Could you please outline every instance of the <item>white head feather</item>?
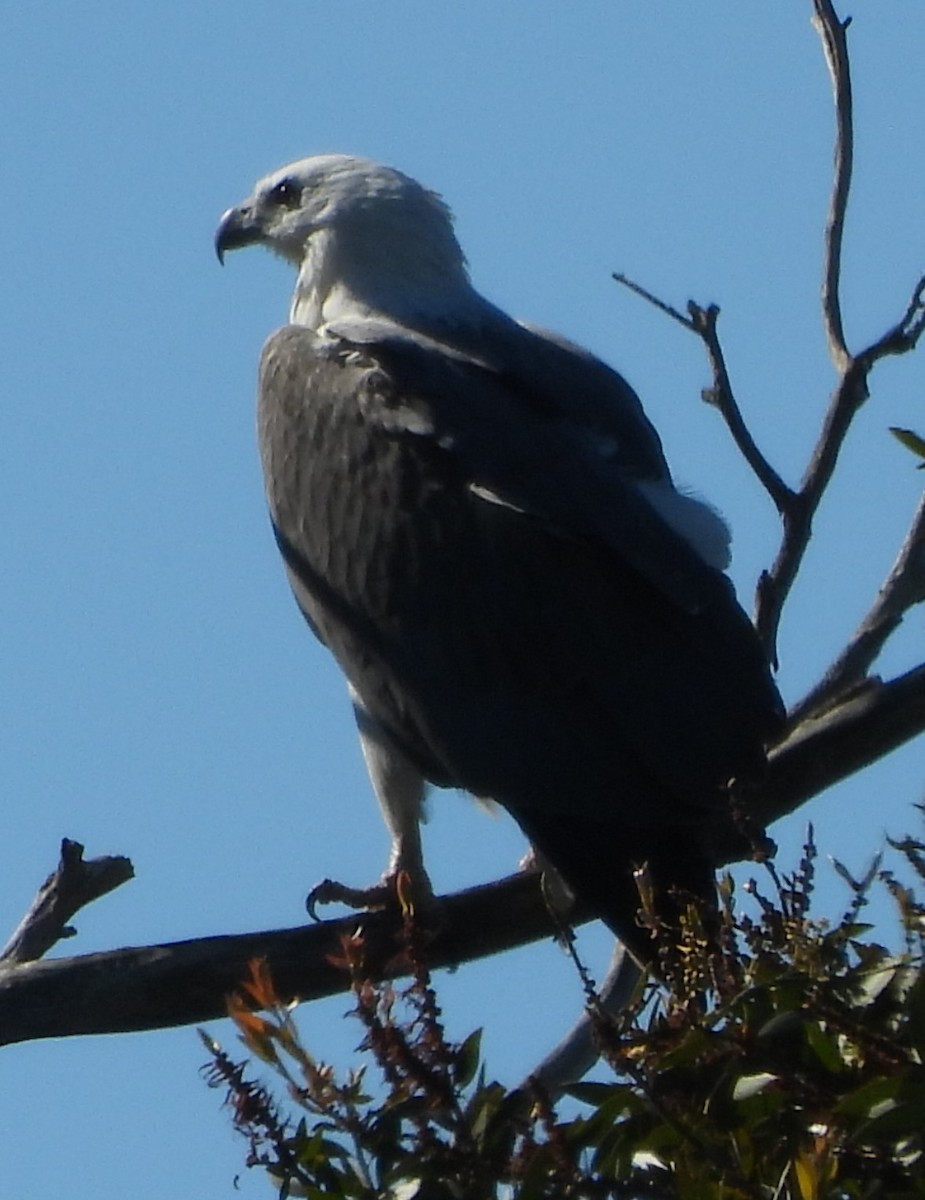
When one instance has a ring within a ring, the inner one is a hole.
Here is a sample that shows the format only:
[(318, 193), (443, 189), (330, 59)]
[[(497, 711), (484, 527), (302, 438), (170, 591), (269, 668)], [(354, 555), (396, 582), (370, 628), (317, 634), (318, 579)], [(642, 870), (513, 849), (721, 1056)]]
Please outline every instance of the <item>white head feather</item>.
[(333, 154), (305, 158), (281, 168), (258, 182), (250, 198), (236, 212), (249, 213), (260, 222), (261, 241), (299, 269), (290, 314), (291, 321), (323, 332), (325, 326), (339, 321), (440, 319), (444, 314), (458, 322), (469, 310), (487, 305), (470, 286), (463, 253), (455, 236), (450, 211), (438, 195), (397, 170), (360, 157)]

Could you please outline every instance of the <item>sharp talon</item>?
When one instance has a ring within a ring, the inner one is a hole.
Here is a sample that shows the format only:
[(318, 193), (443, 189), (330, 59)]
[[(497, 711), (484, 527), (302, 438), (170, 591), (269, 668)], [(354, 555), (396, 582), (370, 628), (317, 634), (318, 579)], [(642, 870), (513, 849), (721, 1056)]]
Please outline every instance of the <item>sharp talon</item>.
[(326, 887), (332, 882), (329, 880), (324, 880), (311, 889), (305, 899), (305, 907), (311, 919), (316, 922), (320, 922), (322, 919), (317, 910), (317, 905), (327, 903), (324, 894)]
[(412, 906), (419, 914), (425, 912), (431, 914), (439, 907), (426, 874), (421, 873), (416, 879), (412, 878), (408, 891), (409, 877), (407, 873), (401, 871), (384, 877), (379, 883), (367, 888), (356, 888), (328, 878), (323, 880), (310, 890), (305, 901), (305, 907), (312, 920), (319, 922), (323, 919), (317, 910), (320, 906), (339, 903), (356, 910), (379, 910), (397, 906), (401, 903), (397, 890), (397, 880), (404, 875), (405, 887), (404, 901)]
[(368, 888), (355, 888), (330, 879), (324, 879), (309, 892), (305, 902), (306, 909), (313, 920), (318, 921), (322, 920), (317, 910), (318, 906), (334, 903), (340, 903), (354, 909), (380, 909), (397, 902), (393, 878)]

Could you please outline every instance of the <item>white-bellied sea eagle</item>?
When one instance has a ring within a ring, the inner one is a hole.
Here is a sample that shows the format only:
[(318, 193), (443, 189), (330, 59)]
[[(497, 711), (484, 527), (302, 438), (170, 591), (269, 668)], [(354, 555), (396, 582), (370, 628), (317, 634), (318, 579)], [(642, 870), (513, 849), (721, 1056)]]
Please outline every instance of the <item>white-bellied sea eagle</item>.
[(215, 238), (218, 254), (258, 242), (286, 258), (298, 273), (288, 324), (270, 336), (262, 353), (259, 387), (259, 439), (272, 525), (300, 610), (347, 676), (369, 772), (394, 843), (386, 879), (401, 869), (424, 881), (418, 825), (426, 785), (460, 788), (503, 805), (539, 852), (642, 960), (652, 958), (652, 942), (637, 924), (639, 896), (632, 869), (645, 864), (657, 898), (676, 890), (708, 897), (715, 864), (747, 841), (730, 809), (728, 783), (760, 774), (783, 712), (762, 648), (727, 579), (728, 529), (712, 508), (675, 490), (658, 437), (630, 386), (603, 362), (563, 339), (511, 319), (473, 289), (447, 208), (438, 196), (397, 170), (351, 155), (323, 155), (295, 162), (259, 181), (250, 197), (224, 214)]

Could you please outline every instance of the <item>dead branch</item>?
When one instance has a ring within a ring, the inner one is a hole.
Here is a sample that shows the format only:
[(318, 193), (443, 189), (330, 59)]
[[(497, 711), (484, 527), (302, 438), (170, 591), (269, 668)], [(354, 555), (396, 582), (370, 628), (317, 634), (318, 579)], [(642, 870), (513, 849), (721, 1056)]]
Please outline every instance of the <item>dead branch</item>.
[(726, 423), (738, 449), (769, 494), (781, 515), (787, 514), (795, 502), (794, 494), (760, 451), (745, 423), (733, 391), (717, 329), (720, 308), (714, 304), (704, 308), (691, 301), (688, 305), (691, 329), (700, 336), (705, 346), (713, 375), (713, 386), (702, 391), (702, 398), (718, 409)]
[[(306, 1001), (347, 991), (351, 974), (338, 963), (343, 957), (342, 941), (363, 928), (367, 969), (371, 978), (390, 979), (406, 972), (407, 962), (401, 952), (401, 914), (385, 911), (293, 928), (233, 936), (221, 936), (93, 954), (11, 967), (0, 972), (0, 1045), (50, 1037), (137, 1031), (197, 1023), (226, 1016), (226, 999), (248, 975), (248, 963), (256, 957), (266, 957), (278, 994), (286, 1001), (296, 998)], [(554, 934), (555, 927), (543, 901), (538, 873), (520, 873), (504, 880), (440, 898), (443, 923), (428, 945), (428, 964), (435, 968), (453, 966)]]
[(823, 713), (817, 716), (810, 715), (791, 728), (786, 738), (770, 754), (768, 777), (760, 789), (754, 789), (748, 797), (749, 810), (763, 823), (770, 823), (794, 811), (808, 800), (842, 780), (853, 775), (925, 731), (925, 663), (886, 683), (875, 677), (866, 678), (854, 692), (845, 693)]
[(521, 1088), (526, 1095), (530, 1094), (532, 1084), (539, 1084), (552, 1101), (558, 1101), (567, 1086), (581, 1079), (600, 1057), (596, 1023), (609, 1016), (615, 1019), (628, 1008), (642, 978), (642, 970), (618, 940), (615, 946), (608, 970), (593, 998), (588, 998), (585, 1011), (564, 1037), (541, 1061), (522, 1083)]
[[(0, 971), (0, 1045), (55, 1036), (136, 1031), (196, 1023), (224, 1016), (226, 995), (238, 988), (252, 957), (266, 956), (280, 996), (306, 1001), (348, 990), (349, 974), (337, 965), (342, 939), (363, 928), (370, 977), (391, 978), (403, 973), (406, 965), (397, 950), (401, 920), (396, 913), (379, 912), (297, 928), (233, 936), (219, 936), (8, 967)], [(925, 669), (924, 665), (888, 683), (870, 679), (851, 696), (844, 696), (820, 719), (804, 719), (772, 753), (767, 778), (744, 798), (759, 820), (770, 823), (925, 730)], [(428, 963), (432, 968), (451, 967), (556, 934), (556, 926), (546, 909), (536, 873), (521, 874), (440, 898), (442, 922), (428, 946)], [(569, 915), (574, 925), (590, 918), (586, 911)]]
[(842, 374), (850, 367), (851, 358), (846, 345), (843, 328), (840, 292), (841, 261), (845, 218), (850, 190), (853, 165), (853, 104), (850, 69), (846, 32), (851, 18), (843, 22), (839, 19), (830, 0), (813, 0), (814, 14), (812, 22), (820, 36), (833, 87), (836, 118), (833, 182), (824, 241), (824, 262), (822, 296), (823, 318), (831, 357), (837, 370)]
[(660, 311), (686, 328), (693, 329), (693, 323), (691, 319), (644, 287), (624, 274), (615, 271), (611, 276), (614, 280), (651, 304)]
[(918, 281), (904, 313), (900, 320), (877, 340), (858, 354), (857, 358), (869, 371), (875, 363), (888, 356), (904, 354), (915, 349), (925, 327), (925, 276), (922, 276)]
[(758, 479), (768, 492), (780, 513), (784, 514), (794, 502), (794, 495), (758, 448), (745, 422), (734, 394), (717, 331), (717, 323), (720, 312), (718, 305), (702, 306), (693, 301), (688, 302), (688, 317), (622, 273), (613, 273), (613, 279), (701, 338), (705, 346), (713, 375), (713, 384), (701, 392), (702, 398), (720, 412), (738, 448)]
[(925, 326), (925, 311), (923, 305), (924, 277), (918, 284), (901, 320), (876, 341), (851, 360), (837, 384), (824, 419), (822, 429), (794, 502), (784, 514), (784, 533), (774, 565), (759, 581), (756, 611), (756, 626), (764, 644), (770, 648), (774, 647), (783, 606), (798, 572), (811, 537), (813, 519), (834, 472), (842, 446), (854, 417), (868, 396), (868, 377), (875, 364), (886, 356), (905, 353), (914, 350)]
[(824, 262), (822, 296), (823, 320), (831, 357), (840, 377), (828, 406), (819, 437), (799, 489), (789, 510), (782, 513), (785, 528), (776, 561), (759, 581), (756, 606), (756, 628), (773, 659), (783, 606), (796, 578), (811, 537), (813, 519), (834, 472), (844, 441), (855, 415), (869, 395), (868, 378), (873, 367), (881, 358), (914, 350), (925, 324), (925, 276), (919, 281), (900, 321), (859, 354), (850, 354), (844, 335), (840, 294), (841, 260), (845, 217), (850, 192), (853, 155), (853, 103), (846, 33), (850, 20), (840, 21), (830, 0), (813, 0), (814, 11), (813, 24), (819, 33), (833, 85), (836, 117), (833, 184), (824, 240)]
[(45, 880), (30, 908), (0, 954), (0, 965), (5, 966), (29, 962), (39, 959), (60, 940), (73, 936), (75, 931), (67, 924), (80, 909), (132, 878), (135, 873), (130, 859), (117, 856), (83, 860), (84, 847), (80, 843), (64, 838), (61, 844), (59, 864), (54, 872)]
[(881, 587), (873, 604), (844, 649), (828, 669), (822, 679), (793, 710), (791, 717), (799, 719), (812, 714), (820, 714), (828, 708), (833, 700), (861, 682), (879, 655), (886, 642), (899, 626), (910, 608), (925, 600), (925, 495), (923, 495), (895, 563)]
[[(873, 367), (884, 357), (914, 350), (925, 328), (925, 275), (920, 278), (900, 320), (866, 348), (852, 356), (844, 334), (840, 289), (845, 217), (850, 193), (854, 150), (852, 86), (846, 32), (851, 20), (839, 20), (831, 0), (813, 0), (813, 23), (820, 37), (833, 86), (836, 122), (833, 181), (824, 239), (822, 314), (830, 354), (839, 376), (827, 409), (818, 438), (798, 490), (789, 487), (760, 452), (742, 416), (732, 388), (717, 332), (718, 306), (689, 302), (687, 317), (620, 273), (613, 277), (703, 340), (714, 381), (702, 394), (720, 412), (741, 454), (774, 502), (782, 518), (783, 536), (773, 565), (760, 576), (756, 593), (755, 625), (772, 663), (777, 661), (776, 643), (782, 612), (810, 542), (815, 514), (830, 482), (853, 419), (869, 395), (868, 378)], [(850, 645), (811, 695), (814, 701), (856, 680), (872, 663), (887, 637), (897, 626), (897, 581), (892, 575), (885, 583), (886, 600), (873, 608)], [(800, 704), (800, 712), (806, 712), (809, 698)]]

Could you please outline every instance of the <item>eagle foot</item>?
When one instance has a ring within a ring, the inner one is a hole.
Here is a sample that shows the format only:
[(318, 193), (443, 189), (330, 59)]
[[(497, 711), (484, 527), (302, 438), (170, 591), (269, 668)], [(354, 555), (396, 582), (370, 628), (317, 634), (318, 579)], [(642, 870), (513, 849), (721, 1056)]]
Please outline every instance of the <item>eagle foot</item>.
[(305, 900), (306, 909), (313, 920), (318, 921), (322, 919), (317, 910), (318, 906), (339, 903), (357, 910), (375, 910), (385, 908), (398, 903), (394, 879), (384, 880), (378, 884), (365, 888), (356, 888), (331, 879), (324, 879), (312, 888)]
[(306, 909), (313, 920), (320, 921), (318, 906), (339, 903), (356, 910), (376, 911), (411, 904), (418, 914), (433, 912), (438, 906), (429, 880), (426, 874), (411, 875), (407, 872), (401, 871), (383, 877), (378, 883), (366, 888), (353, 887), (332, 879), (325, 879), (312, 888), (305, 900)]

